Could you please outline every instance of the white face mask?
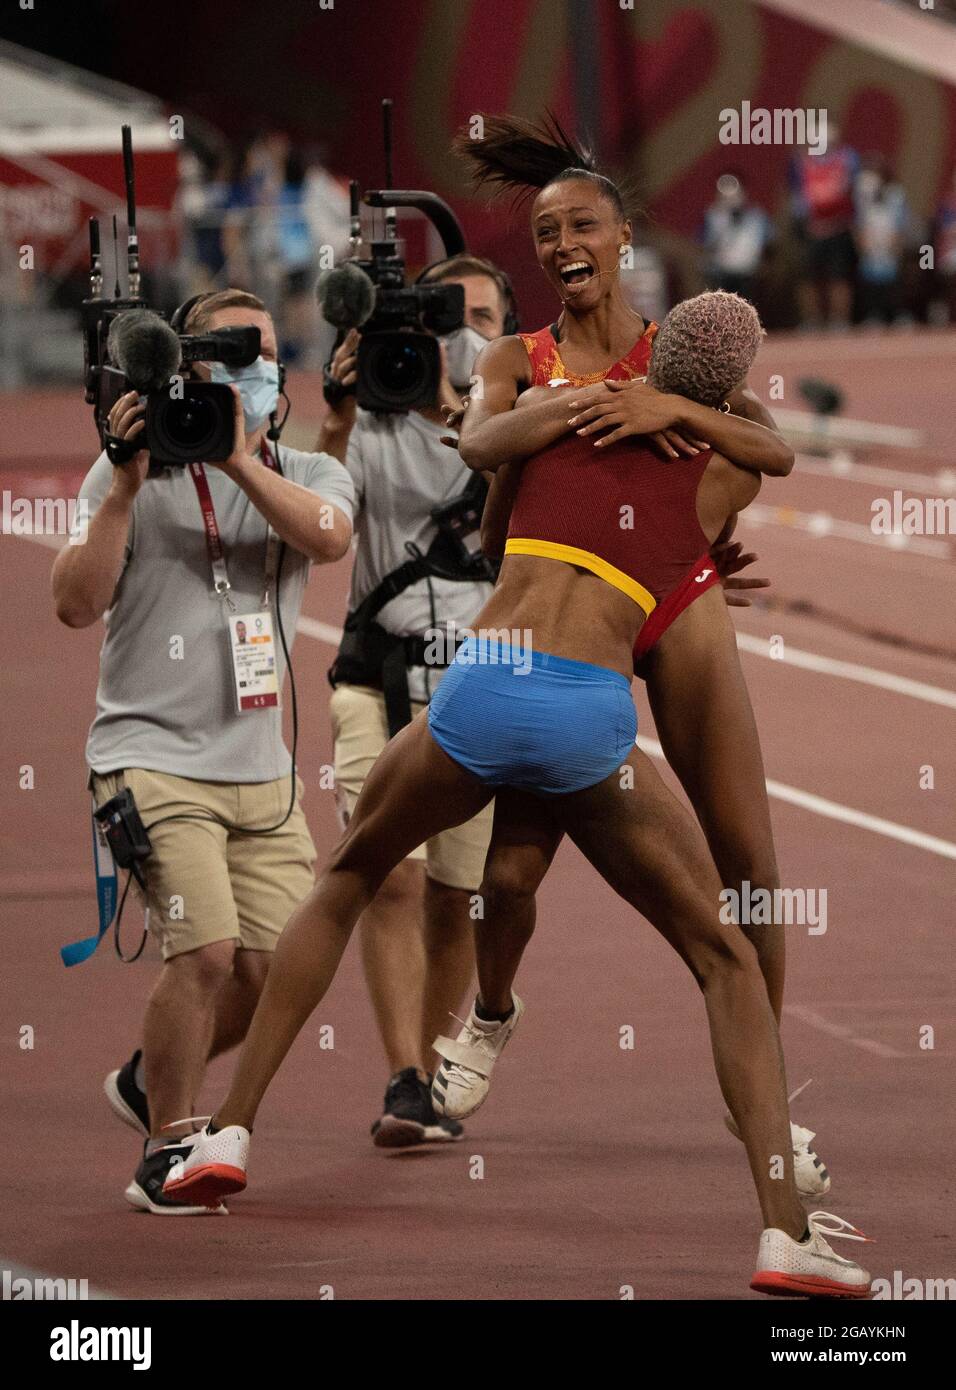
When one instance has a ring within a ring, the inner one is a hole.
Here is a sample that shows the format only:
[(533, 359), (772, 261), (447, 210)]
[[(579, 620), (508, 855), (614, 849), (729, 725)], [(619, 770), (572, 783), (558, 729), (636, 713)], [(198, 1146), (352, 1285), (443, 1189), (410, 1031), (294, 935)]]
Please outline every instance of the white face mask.
[(448, 377), (454, 387), (464, 392), (469, 388), (475, 361), (479, 352), (487, 345), (487, 340), (472, 327), (464, 326), (440, 338), (445, 348), (446, 369)]
[(210, 363), (211, 381), (222, 384), (234, 384), (238, 387), (243, 407), (244, 424), (247, 435), (253, 434), (277, 408), (279, 372), (277, 363), (265, 361), (260, 355), (254, 363), (242, 368), (230, 369), (220, 362)]

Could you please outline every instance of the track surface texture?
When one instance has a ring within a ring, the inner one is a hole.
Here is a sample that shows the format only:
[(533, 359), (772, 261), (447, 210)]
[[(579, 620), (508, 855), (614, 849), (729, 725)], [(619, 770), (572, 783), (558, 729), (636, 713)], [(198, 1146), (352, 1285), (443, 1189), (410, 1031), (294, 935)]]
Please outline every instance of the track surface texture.
[[(57, 948), (96, 926), (83, 746), (93, 704), (101, 627), (73, 633), (57, 625), (49, 598), (50, 541), (2, 536), (5, 768), (0, 795), (4, 1113), (0, 1260), (79, 1279), (115, 1295), (138, 1298), (317, 1298), (327, 1285), (343, 1299), (617, 1299), (626, 1283), (640, 1299), (748, 1298), (759, 1226), (743, 1148), (725, 1132), (700, 999), (680, 961), (565, 845), (539, 897), (539, 928), (518, 980), (528, 1012), (496, 1075), (494, 1093), (457, 1145), (396, 1155), (374, 1150), (368, 1136), (387, 1078), (354, 944), (330, 992), (291, 1054), (258, 1119), (249, 1192), (232, 1201), (229, 1220), (162, 1220), (133, 1213), (122, 1198), (139, 1150), (105, 1105), (100, 1082), (132, 1052), (158, 956), (151, 945), (136, 966), (120, 965), (107, 941), (89, 964), (65, 971)], [(956, 587), (953, 536), (903, 547), (871, 536), (873, 498), (944, 493), (932, 480), (951, 464), (950, 405), (956, 334), (928, 333), (831, 338), (779, 337), (765, 344), (752, 382), (772, 407), (767, 382), (780, 373), (787, 407), (799, 407), (795, 384), (802, 375), (828, 376), (845, 389), (847, 417), (925, 430), (926, 446), (915, 453), (867, 448), (842, 473), (802, 458), (790, 479), (768, 483), (739, 531), (774, 582), (766, 604), (734, 613), (765, 755), (783, 884), (828, 891), (826, 934), (791, 926), (784, 1040), (791, 1087), (814, 1080), (793, 1107), (834, 1176), (824, 1205), (876, 1237), (873, 1246), (839, 1246), (883, 1277), (953, 1277), (955, 1012), (952, 983), (956, 857)], [(300, 764), (320, 860), (337, 835), (331, 792), (319, 790), (319, 767), (331, 760), (328, 702), (329, 629), (343, 621), (349, 561), (313, 572), (294, 658), (301, 704)], [(16, 495), (74, 489), (91, 457), (92, 430), (78, 393), (32, 397), (11, 424), (0, 458), (0, 484)], [(297, 443), (308, 440), (320, 407), (316, 381), (293, 381)], [(221, 1096), (231, 1058), (211, 1068), (204, 1099)], [(641, 738), (655, 738), (642, 685), (635, 683)], [(319, 1025), (334, 1025), (335, 1050), (319, 1050)], [(19, 790), (19, 768), (34, 767), (35, 789)], [(620, 1049), (621, 1026), (634, 1027), (634, 1050)], [(34, 1049), (20, 1048), (22, 1026), (34, 1028)], [(919, 786), (925, 766), (933, 767), (934, 790)], [(771, 658), (771, 638), (783, 639), (783, 659)], [(926, 1025), (934, 1029), (934, 1048), (919, 1045)], [(126, 941), (140, 922), (127, 910)]]

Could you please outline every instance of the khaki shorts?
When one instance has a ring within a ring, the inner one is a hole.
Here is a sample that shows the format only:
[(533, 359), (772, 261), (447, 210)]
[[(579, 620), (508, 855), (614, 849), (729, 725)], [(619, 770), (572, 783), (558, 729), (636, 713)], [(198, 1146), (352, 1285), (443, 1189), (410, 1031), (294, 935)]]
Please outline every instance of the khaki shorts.
[[(150, 929), (160, 942), (164, 960), (218, 941), (234, 940), (245, 949), (272, 951), (291, 913), (313, 887), (316, 851), (301, 807), (303, 783), (297, 778), (296, 804), (285, 826), (273, 833), (257, 837), (237, 834), (214, 822), (176, 819), (148, 831), (153, 849), (145, 864)], [(268, 826), (280, 820), (288, 808), (289, 777), (263, 783), (232, 784), (193, 780), (164, 773), (133, 768), (104, 775), (91, 774), (90, 786), (98, 806), (128, 786), (145, 827), (165, 816), (210, 813), (247, 829)]]
[[(340, 684), (334, 690), (330, 703), (334, 743), (334, 768), (337, 804), (343, 828), (351, 814), (368, 773), (389, 739), (384, 697), (380, 691), (364, 686)], [(493, 800), (475, 817), (430, 839), (407, 857), (413, 860), (426, 861), (428, 877), (439, 883), (473, 892), (480, 886), (492, 830)], [(413, 717), (426, 707), (423, 703), (412, 701)]]

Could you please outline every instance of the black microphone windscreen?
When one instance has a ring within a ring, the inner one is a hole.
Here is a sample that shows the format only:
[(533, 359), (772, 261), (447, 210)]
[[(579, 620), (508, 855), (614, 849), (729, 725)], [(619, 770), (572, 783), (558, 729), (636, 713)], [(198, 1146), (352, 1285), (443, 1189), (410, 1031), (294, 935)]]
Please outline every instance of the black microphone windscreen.
[(375, 285), (367, 274), (356, 265), (345, 263), (340, 266), (321, 272), (316, 287), (316, 295), (323, 318), (330, 324), (338, 328), (345, 329), (360, 326), (370, 317), (374, 309), (376, 292)]
[(177, 373), (182, 360), (179, 340), (175, 332), (160, 316), (149, 310), (136, 309), (123, 311), (110, 324), (107, 346), (110, 357), (128, 379), (132, 387), (142, 394), (165, 387), (173, 375)]

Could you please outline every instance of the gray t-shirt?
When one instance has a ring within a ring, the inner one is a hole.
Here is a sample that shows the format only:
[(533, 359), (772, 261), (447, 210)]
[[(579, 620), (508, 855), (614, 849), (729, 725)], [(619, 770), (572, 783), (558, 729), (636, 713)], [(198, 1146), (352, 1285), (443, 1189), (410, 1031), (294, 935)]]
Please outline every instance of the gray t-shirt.
[[(446, 429), (411, 411), (406, 415), (380, 415), (360, 409), (349, 439), (346, 463), (356, 489), (356, 550), (349, 601), (351, 611), (391, 572), (410, 558), (405, 542), (412, 542), (426, 553), (437, 532), (429, 511), (460, 496), (473, 476), (454, 450), (439, 441)], [(395, 635), (422, 635), (432, 628), (469, 627), (492, 593), (492, 583), (425, 578), (416, 582), (383, 607), (374, 620)], [(407, 674), (411, 699), (426, 702), (436, 689), (443, 670), (413, 666)]]
[[(134, 767), (210, 781), (261, 783), (287, 774), (290, 768), (279, 707), (238, 713), (223, 600), (215, 595), (199, 499), (189, 468), (171, 468), (162, 476), (145, 480), (133, 503), (123, 567), (107, 614), (94, 719), (86, 747), (88, 764), (97, 774)], [(217, 467), (205, 468), (237, 615), (260, 609), (265, 574), (267, 523), (240, 487)], [(345, 467), (328, 455), (302, 452), (281, 446), (282, 474), (338, 507), (351, 520), (355, 492)], [(281, 617), (287, 644), (291, 649), (311, 561), (291, 546), (285, 547), (281, 573)], [(90, 520), (109, 490), (114, 468), (102, 453), (84, 480), (78, 497), (87, 501)], [(273, 624), (280, 688), (286, 671), (272, 597)]]

